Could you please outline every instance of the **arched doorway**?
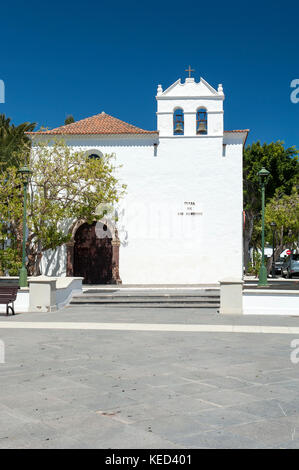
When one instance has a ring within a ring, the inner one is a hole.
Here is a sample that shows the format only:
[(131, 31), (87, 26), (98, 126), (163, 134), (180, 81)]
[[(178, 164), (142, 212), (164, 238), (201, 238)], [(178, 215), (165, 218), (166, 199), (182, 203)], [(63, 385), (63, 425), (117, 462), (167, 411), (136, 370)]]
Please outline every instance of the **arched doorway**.
[(108, 227), (103, 223), (99, 222), (95, 222), (91, 224), (85, 223), (81, 224), (75, 233), (74, 240), (73, 267), (73, 275), (76, 276), (84, 277), (83, 284), (106, 284), (112, 282), (112, 260), (113, 254), (112, 239), (112, 235)]

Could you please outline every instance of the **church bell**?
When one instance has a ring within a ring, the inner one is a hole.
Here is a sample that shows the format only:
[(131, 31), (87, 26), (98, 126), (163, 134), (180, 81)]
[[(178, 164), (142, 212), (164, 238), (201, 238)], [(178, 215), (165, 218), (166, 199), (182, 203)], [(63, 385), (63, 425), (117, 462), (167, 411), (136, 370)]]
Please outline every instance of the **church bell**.
[(206, 134), (207, 130), (206, 122), (202, 121), (200, 121), (197, 128), (197, 134)]
[(182, 134), (183, 132), (183, 127), (181, 123), (179, 122), (177, 122), (176, 125), (175, 129), (175, 133)]

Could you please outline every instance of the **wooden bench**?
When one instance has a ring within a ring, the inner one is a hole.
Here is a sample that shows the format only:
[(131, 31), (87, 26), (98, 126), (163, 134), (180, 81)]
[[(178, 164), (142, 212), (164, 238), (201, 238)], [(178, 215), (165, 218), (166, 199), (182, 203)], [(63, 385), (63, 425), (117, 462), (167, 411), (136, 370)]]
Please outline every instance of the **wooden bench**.
[[(17, 286), (10, 286), (8, 285), (4, 286), (0, 285), (0, 304), (6, 304), (6, 313), (8, 316), (10, 308), (12, 315), (15, 315), (14, 306), (14, 301), (16, 300), (17, 294), (19, 287)], [(11, 304), (13, 305), (8, 305)]]

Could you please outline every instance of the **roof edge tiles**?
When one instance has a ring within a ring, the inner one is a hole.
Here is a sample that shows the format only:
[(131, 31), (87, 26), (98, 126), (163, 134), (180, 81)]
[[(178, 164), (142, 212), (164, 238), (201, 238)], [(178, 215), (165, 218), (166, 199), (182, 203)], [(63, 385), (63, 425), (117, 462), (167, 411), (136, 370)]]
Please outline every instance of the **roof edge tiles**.
[(29, 132), (26, 134), (33, 135), (105, 135), (115, 135), (119, 134), (126, 135), (145, 135), (158, 134), (158, 131), (149, 131), (145, 130), (102, 112), (94, 116), (77, 121), (73, 123), (58, 127), (51, 130), (44, 130)]

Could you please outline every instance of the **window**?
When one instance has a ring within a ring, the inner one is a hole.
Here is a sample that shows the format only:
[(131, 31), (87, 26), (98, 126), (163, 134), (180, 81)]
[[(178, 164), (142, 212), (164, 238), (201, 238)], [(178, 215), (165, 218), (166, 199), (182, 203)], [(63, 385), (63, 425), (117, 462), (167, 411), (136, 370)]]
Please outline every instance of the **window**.
[(173, 120), (173, 134), (176, 135), (184, 135), (184, 114), (183, 109), (179, 108), (178, 108), (174, 111)]
[(199, 135), (207, 135), (207, 112), (205, 108), (199, 108), (196, 115), (196, 133)]
[(101, 157), (101, 155), (95, 154), (93, 153), (87, 156), (91, 159), (100, 159)]
[(101, 159), (103, 156), (103, 154), (99, 149), (95, 148), (89, 148), (85, 153), (86, 158), (95, 159)]

